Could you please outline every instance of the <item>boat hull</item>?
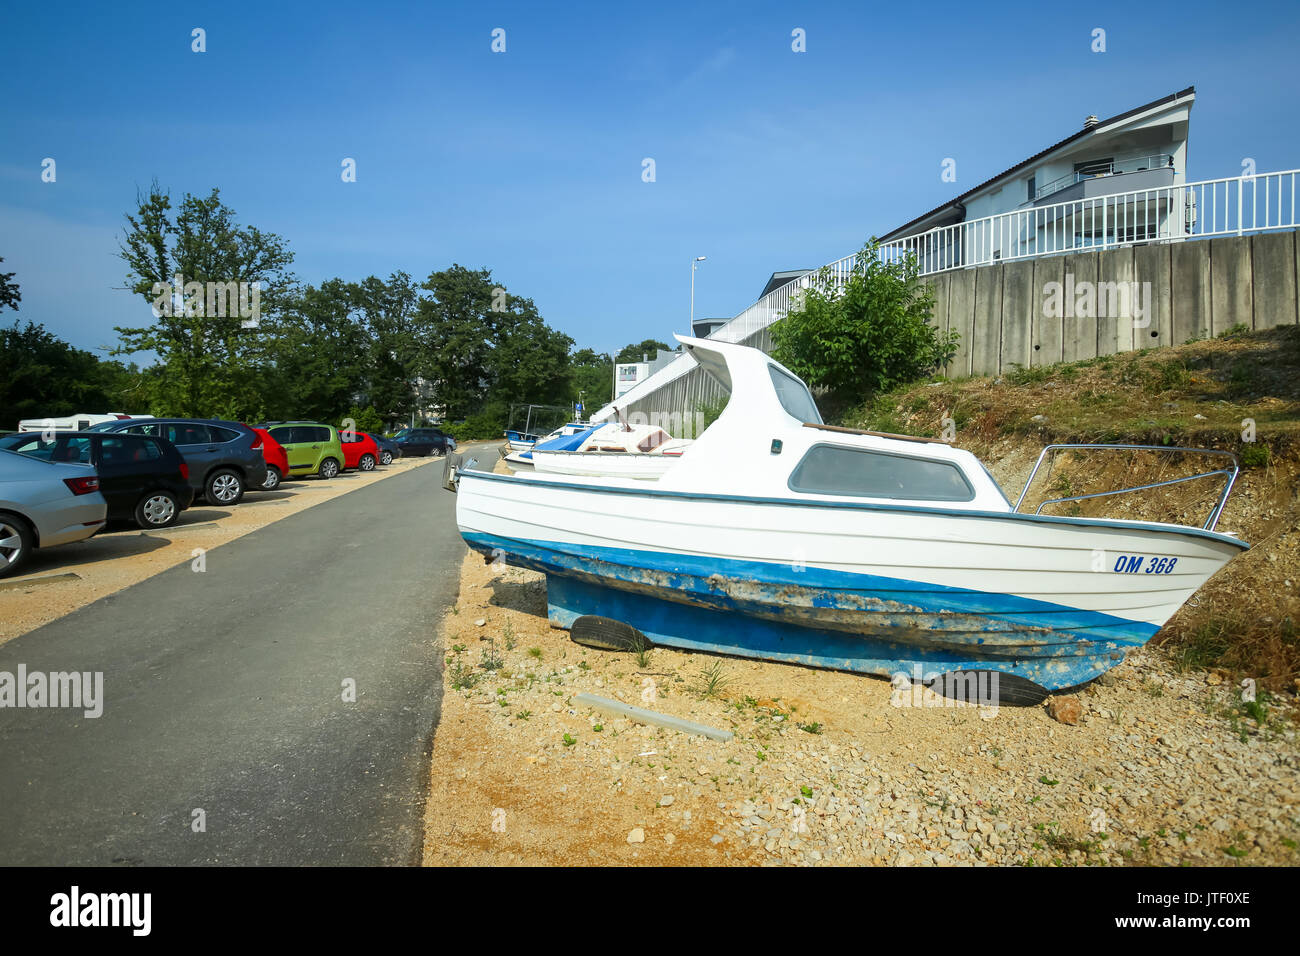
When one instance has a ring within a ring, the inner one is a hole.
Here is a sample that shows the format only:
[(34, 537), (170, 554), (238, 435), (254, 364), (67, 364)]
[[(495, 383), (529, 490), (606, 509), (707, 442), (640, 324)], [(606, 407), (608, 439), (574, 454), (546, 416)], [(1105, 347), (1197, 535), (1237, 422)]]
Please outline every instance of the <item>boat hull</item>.
[[(1124, 524), (984, 513), (962, 515), (940, 509), (834, 507), (823, 503), (754, 500), (588, 486), (462, 473), (457, 522), (471, 547), (547, 574), (550, 620), (560, 628), (589, 613), (626, 621), (658, 644), (889, 676), (985, 670), (1014, 674), (1053, 690), (1083, 684), (1121, 661), (1127, 651), (1146, 642), (1198, 586), (1243, 546), (1223, 536)], [(1136, 554), (1177, 560), (1175, 573), (1150, 575), (1113, 570), (1117, 555), (1127, 562)]]

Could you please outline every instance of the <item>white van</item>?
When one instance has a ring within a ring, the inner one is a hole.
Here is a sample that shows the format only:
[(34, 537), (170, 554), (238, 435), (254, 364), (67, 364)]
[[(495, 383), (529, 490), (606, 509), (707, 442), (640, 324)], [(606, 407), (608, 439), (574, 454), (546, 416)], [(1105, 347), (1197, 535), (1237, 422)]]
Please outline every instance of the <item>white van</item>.
[(75, 430), (86, 430), (97, 423), (140, 418), (153, 418), (148, 415), (132, 415), (121, 413), (78, 413), (74, 415), (45, 419), (25, 419), (18, 422), (18, 432), (39, 432), (47, 429), (56, 431)]

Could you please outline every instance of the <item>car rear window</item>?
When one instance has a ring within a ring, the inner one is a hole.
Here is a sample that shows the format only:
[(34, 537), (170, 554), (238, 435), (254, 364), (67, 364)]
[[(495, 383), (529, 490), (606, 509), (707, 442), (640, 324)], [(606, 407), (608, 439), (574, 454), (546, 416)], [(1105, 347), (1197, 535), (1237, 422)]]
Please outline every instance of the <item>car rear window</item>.
[(224, 443), (233, 441), (240, 437), (241, 433), (234, 430), (218, 426), (207, 426), (212, 436), (211, 441), (219, 443)]
[(89, 438), (60, 436), (55, 439), (49, 457), (49, 461), (91, 463), (91, 450), (92, 444)]
[(165, 426), (165, 437), (177, 445), (194, 444), (203, 444), (211, 441), (208, 426), (192, 423), (170, 423)]
[(150, 423), (148, 424), (134, 425), (121, 430), (128, 434), (157, 437), (166, 437), (166, 431), (164, 426), (159, 423)]
[(143, 437), (124, 435), (104, 436), (101, 442), (101, 462), (105, 465), (121, 464), (157, 460), (162, 457), (160, 448), (155, 441)]

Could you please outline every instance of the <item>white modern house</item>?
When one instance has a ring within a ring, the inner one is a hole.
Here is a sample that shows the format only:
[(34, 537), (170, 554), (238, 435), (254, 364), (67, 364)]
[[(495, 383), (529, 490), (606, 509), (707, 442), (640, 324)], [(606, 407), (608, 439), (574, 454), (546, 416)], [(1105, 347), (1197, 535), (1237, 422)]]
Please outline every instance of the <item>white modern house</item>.
[[(1300, 168), (1189, 181), (1187, 174), (1189, 123), (1196, 90), (1189, 87), (1103, 120), (1091, 116), (1073, 133), (933, 209), (878, 237), (880, 259), (891, 262), (914, 256), (921, 276), (1048, 256), (1291, 230), (1300, 225)], [(769, 328), (795, 306), (805, 288), (841, 288), (858, 267), (857, 251), (815, 270), (795, 269), (772, 273), (757, 301), (708, 334), (709, 339), (770, 347)], [(690, 407), (693, 386), (678, 384), (696, 365), (683, 354), (662, 365), (638, 369), (636, 380), (615, 391), (620, 407)], [(591, 416), (596, 421), (613, 415), (613, 402)]]
[[(972, 264), (1141, 241), (1176, 238), (1193, 232), (1196, 212), (1194, 198), (1184, 203), (1181, 192), (1168, 188), (1186, 183), (1189, 121), (1196, 91), (1190, 87), (1104, 120), (1089, 115), (1081, 129), (941, 205), (879, 237), (884, 246), (897, 245), (915, 252), (926, 272)], [(1122, 194), (1122, 201), (1089, 202)]]

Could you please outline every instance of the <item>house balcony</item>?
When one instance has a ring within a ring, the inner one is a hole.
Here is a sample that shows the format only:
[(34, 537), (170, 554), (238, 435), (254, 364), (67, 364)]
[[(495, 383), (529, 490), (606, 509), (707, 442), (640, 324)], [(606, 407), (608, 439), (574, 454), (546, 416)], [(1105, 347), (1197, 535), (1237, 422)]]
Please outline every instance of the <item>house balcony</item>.
[(1108, 164), (1100, 169), (1076, 172), (1053, 181), (1037, 189), (1033, 206), (1039, 206), (1148, 189), (1156, 189), (1173, 185), (1175, 174), (1172, 157), (1165, 153), (1140, 159)]

